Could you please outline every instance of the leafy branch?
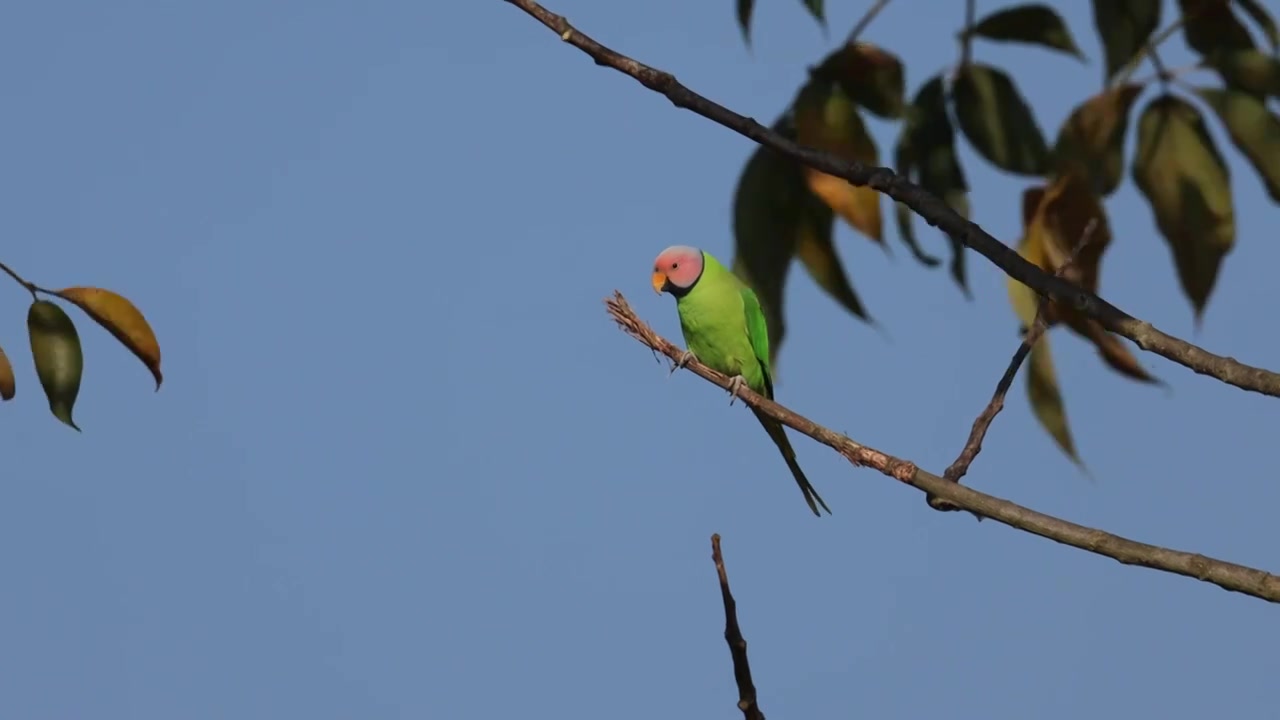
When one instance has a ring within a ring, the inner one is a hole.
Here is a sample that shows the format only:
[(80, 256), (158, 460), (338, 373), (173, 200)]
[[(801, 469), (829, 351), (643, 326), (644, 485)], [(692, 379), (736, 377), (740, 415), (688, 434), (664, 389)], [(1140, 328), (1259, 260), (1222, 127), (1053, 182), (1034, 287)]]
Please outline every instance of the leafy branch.
[(888, 169), (848, 160), (800, 144), (689, 89), (670, 74), (614, 51), (573, 27), (564, 17), (552, 12), (533, 0), (506, 0), (557, 33), (561, 39), (588, 55), (598, 64), (619, 71), (665, 97), (677, 107), (694, 112), (810, 168), (843, 179), (857, 187), (869, 187), (901, 203), (963, 245), (979, 253), (1013, 279), (1060, 306), (1074, 310), (1100, 323), (1102, 327), (1134, 342), (1140, 348), (1244, 390), (1280, 397), (1280, 374), (1216, 354), (1164, 332), (1148, 322), (1139, 319), (1067, 279), (1048, 273), (955, 211), (950, 205)]
[[(1192, 578), (1274, 603), (1280, 603), (1280, 577), (1261, 570), (1197, 554), (1144, 543), (1054, 517), (972, 489), (921, 469), (911, 462), (859, 443), (747, 389), (741, 389), (737, 396), (747, 405), (836, 451), (856, 467), (868, 467), (965, 511), (1056, 542), (1116, 560), (1122, 564), (1145, 567)], [(650, 326), (638, 318), (622, 294), (616, 291), (605, 302), (609, 314), (622, 330), (644, 345), (676, 362), (682, 358), (684, 351), (656, 333)], [(730, 379), (695, 360), (690, 360), (684, 368), (726, 390), (730, 388)]]
[[(126, 298), (112, 291), (94, 287), (77, 286), (54, 290), (45, 288), (26, 279), (6, 264), (0, 262), (0, 270), (33, 295), (27, 321), (30, 346), (38, 378), (48, 401), (51, 413), (60, 421), (78, 431), (72, 413), (80, 389), (84, 363), (81, 341), (74, 322), (60, 306), (40, 295), (61, 299), (78, 307), (113, 336), (141, 361), (152, 374), (158, 391), (163, 381), (160, 347), (153, 329), (138, 308)], [(16, 395), (16, 380), (12, 363), (0, 348), (0, 401), (9, 401)]]

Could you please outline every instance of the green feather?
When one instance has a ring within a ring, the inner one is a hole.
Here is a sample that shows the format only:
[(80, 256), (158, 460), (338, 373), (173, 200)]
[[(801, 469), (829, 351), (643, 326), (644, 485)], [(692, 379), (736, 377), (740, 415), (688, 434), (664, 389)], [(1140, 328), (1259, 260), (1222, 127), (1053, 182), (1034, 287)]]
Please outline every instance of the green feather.
[[(774, 397), (769, 357), (767, 322), (754, 292), (710, 254), (703, 251), (703, 272), (693, 287), (677, 298), (677, 307), (683, 335), (688, 348), (703, 364), (731, 377), (741, 375), (752, 390), (770, 399)], [(804, 475), (781, 423), (752, 409), (755, 415), (780, 451), (814, 515), (819, 515), (818, 504), (830, 514), (830, 510)]]

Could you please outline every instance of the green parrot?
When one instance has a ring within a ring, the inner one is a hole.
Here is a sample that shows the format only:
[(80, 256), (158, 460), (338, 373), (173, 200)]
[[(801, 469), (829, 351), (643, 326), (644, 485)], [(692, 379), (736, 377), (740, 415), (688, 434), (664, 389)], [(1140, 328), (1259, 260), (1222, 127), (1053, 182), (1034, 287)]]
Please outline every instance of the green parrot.
[[(655, 260), (651, 284), (657, 293), (667, 292), (675, 297), (683, 335), (688, 348), (673, 370), (695, 359), (715, 370), (731, 377), (730, 405), (743, 385), (772, 400), (774, 395), (771, 373), (766, 321), (755, 293), (709, 253), (690, 246), (672, 246), (662, 251)], [(830, 514), (830, 510), (802, 472), (782, 424), (752, 408), (753, 412), (781, 453), (813, 513), (820, 517), (819, 504)]]

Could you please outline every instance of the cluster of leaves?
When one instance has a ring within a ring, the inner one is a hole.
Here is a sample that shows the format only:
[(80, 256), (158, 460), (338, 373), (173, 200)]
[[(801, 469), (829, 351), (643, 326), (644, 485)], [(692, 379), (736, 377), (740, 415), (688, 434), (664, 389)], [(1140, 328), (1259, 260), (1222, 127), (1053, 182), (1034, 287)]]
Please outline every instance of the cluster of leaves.
[[(33, 301), (28, 310), (27, 321), (30, 348), (37, 376), (47, 398), (51, 412), (57, 419), (78, 431), (72, 413), (80, 389), (84, 365), (83, 351), (78, 331), (70, 316), (56, 303), (41, 296), (61, 299), (78, 307), (112, 335), (145, 364), (155, 379), (157, 392), (163, 380), (160, 364), (161, 356), (157, 338), (144, 316), (129, 300), (109, 290), (91, 287), (71, 287), (58, 290), (47, 290), (22, 279), (5, 267), (5, 271), (32, 293)], [(8, 356), (0, 348), (0, 400), (9, 401), (16, 395), (16, 381), (13, 366)]]
[[(1163, 0), (1092, 0), (1093, 16), (1104, 54), (1103, 89), (1074, 106), (1051, 147), (1013, 77), (1005, 70), (970, 59), (974, 39), (1035, 45), (1086, 61), (1066, 23), (1052, 7), (1037, 2), (999, 9), (960, 30), (960, 62), (927, 78), (907, 102), (902, 59), (882, 47), (852, 40), (821, 59), (773, 128), (799, 143), (863, 164), (880, 165), (879, 152), (865, 125), (863, 112), (901, 123), (891, 167), (969, 218), (969, 188), (955, 148), (959, 136), (988, 164), (1031, 181), (1023, 196), (1023, 232), (1018, 252), (1050, 273), (1059, 271), (1089, 226), (1094, 232), (1065, 275), (1097, 293), (1101, 261), (1111, 238), (1104, 202), (1120, 185), (1125, 173), (1124, 145), (1132, 114), (1145, 91), (1152, 91), (1136, 117), (1136, 150), (1128, 163), (1135, 186), (1144, 197), (1171, 252), (1182, 289), (1199, 321), (1214, 287), (1221, 263), (1235, 242), (1235, 211), (1228, 168), (1207, 129), (1206, 115), (1213, 115), (1260, 177), (1272, 199), (1280, 203), (1280, 118), (1266, 106), (1269, 98), (1280, 98), (1280, 28), (1258, 0), (1176, 0), (1179, 15), (1160, 33)], [(783, 294), (792, 260), (798, 258), (822, 289), (856, 317), (871, 320), (843, 268), (832, 241), (836, 216), (876, 243), (884, 244), (880, 194), (803, 166), (762, 146), (747, 161), (736, 188), (734, 205), (735, 271), (756, 289), (768, 318), (774, 353), (784, 337)], [(1027, 374), (1028, 396), (1038, 419), (1067, 455), (1078, 462), (1045, 334), (1033, 350)], [(1103, 362), (1124, 376), (1144, 383), (1160, 383), (1145, 371), (1122, 340), (1075, 310), (1049, 305), (1045, 316), (1050, 326), (1062, 324), (1095, 346)], [(1171, 71), (1160, 61), (1157, 45), (1180, 32), (1198, 59), (1194, 66)], [(918, 261), (931, 268), (942, 263), (917, 244), (911, 210), (898, 203), (894, 213), (900, 238)], [(1022, 284), (1010, 280), (1010, 300), (1025, 332), (1037, 312), (1037, 296)], [(964, 246), (951, 239), (950, 275), (967, 295)], [(754, 0), (737, 0), (738, 20), (747, 38)], [(1191, 84), (1184, 78), (1197, 70), (1216, 76), (1221, 84)], [(1157, 70), (1150, 80), (1131, 81), (1132, 72), (1148, 60)], [(1262, 31), (1272, 52), (1260, 50), (1241, 15)], [(825, 26), (822, 0), (802, 0), (812, 15)]]

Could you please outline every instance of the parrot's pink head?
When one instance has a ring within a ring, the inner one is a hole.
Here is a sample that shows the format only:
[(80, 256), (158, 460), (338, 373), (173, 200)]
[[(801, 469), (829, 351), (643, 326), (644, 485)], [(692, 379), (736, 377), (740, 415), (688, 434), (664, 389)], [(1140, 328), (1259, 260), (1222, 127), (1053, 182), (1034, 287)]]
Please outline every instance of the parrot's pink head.
[(704, 264), (702, 250), (689, 246), (671, 246), (661, 252), (655, 260), (652, 277), (652, 285), (656, 293), (668, 292), (678, 297), (689, 291), (702, 275)]

